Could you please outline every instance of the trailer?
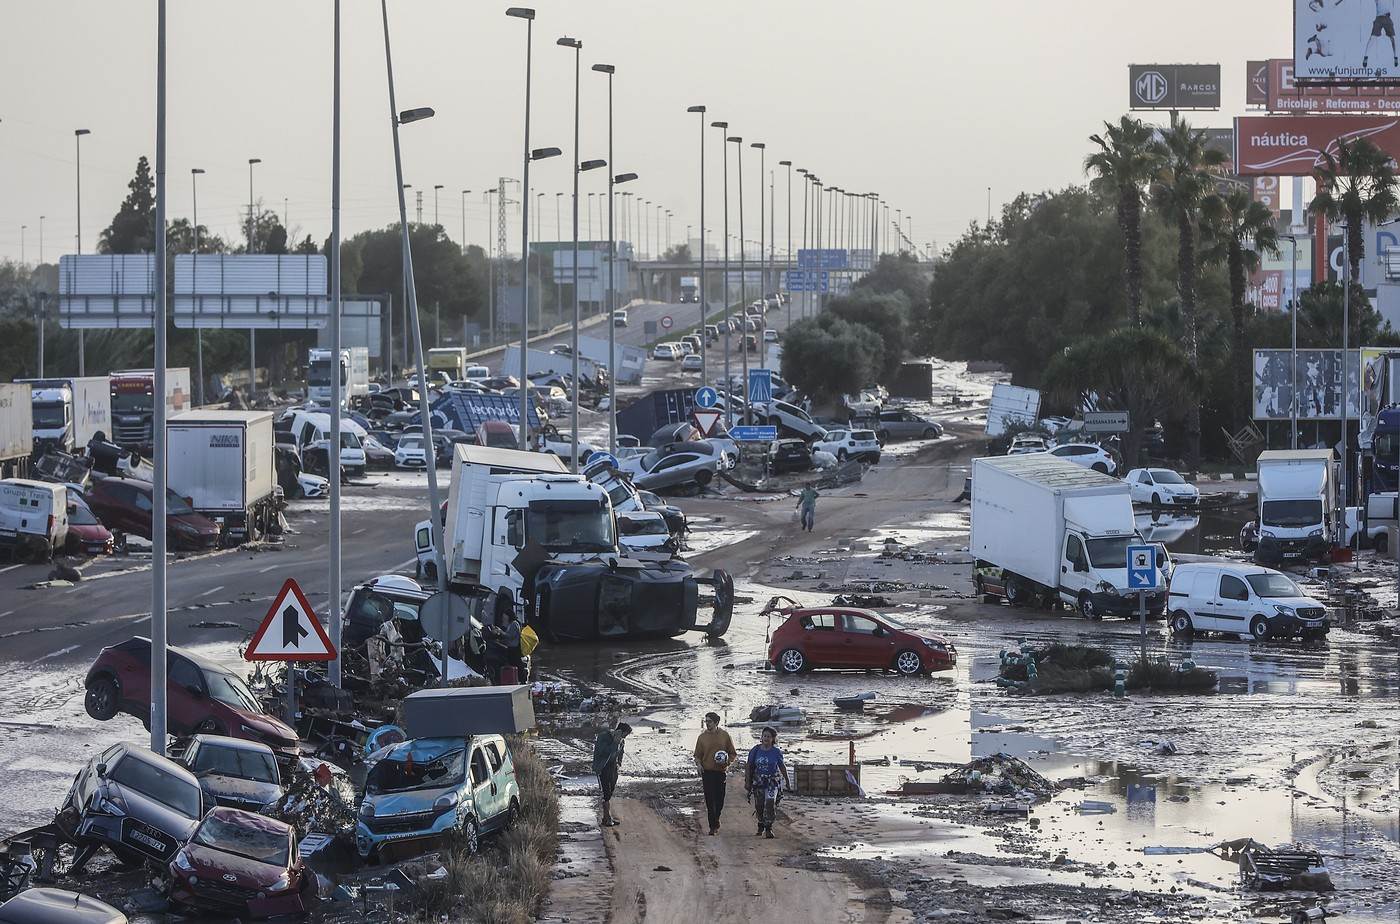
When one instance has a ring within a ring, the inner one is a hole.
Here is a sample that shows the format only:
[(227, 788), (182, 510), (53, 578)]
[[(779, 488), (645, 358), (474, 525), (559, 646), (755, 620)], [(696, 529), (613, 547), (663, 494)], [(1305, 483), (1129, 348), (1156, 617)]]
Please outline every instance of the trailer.
[[(113, 372), (110, 376), (112, 441), (125, 448), (149, 455), (153, 445), (154, 407), (154, 371), (148, 369)], [(167, 418), (191, 409), (190, 372), (187, 367), (167, 368), (164, 398)]]
[(1006, 436), (1008, 427), (1014, 424), (1032, 426), (1037, 422), (1041, 403), (1040, 390), (1003, 383), (998, 383), (993, 385), (987, 416), (985, 432), (988, 437), (997, 438)]
[(28, 474), (33, 445), (31, 386), (23, 383), (0, 383), (0, 478), (23, 477)]
[(33, 432), (35, 448), (54, 448), (70, 453), (84, 446), (98, 434), (110, 436), (112, 431), (110, 383), (108, 376), (16, 380), (29, 383), (32, 391)]
[(193, 508), (221, 525), (225, 544), (258, 540), (275, 525), (277, 517), (273, 413), (260, 411), (191, 411), (173, 417), (167, 425), (169, 489), (188, 499)]
[(614, 342), (613, 356), (616, 360), (615, 364), (609, 361), (609, 348), (607, 339), (601, 338), (580, 336), (578, 343), (580, 355), (607, 367), (617, 383), (631, 385), (640, 384), (647, 358), (647, 351), (640, 347)]
[[(544, 351), (531, 348), (528, 352), (528, 376), (533, 377), (552, 373), (564, 376), (571, 376), (573, 369), (573, 357), (563, 354)], [(506, 349), (500, 368), (502, 374), (517, 375), (520, 368), (520, 353), (518, 345)], [(579, 378), (599, 382), (599, 364), (582, 354), (582, 344), (580, 345)]]

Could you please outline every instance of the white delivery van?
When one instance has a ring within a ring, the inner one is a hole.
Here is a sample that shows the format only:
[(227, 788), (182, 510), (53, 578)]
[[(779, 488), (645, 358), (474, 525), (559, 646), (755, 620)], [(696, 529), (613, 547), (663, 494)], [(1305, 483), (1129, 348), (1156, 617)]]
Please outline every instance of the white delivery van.
[(1254, 555), (1256, 562), (1269, 563), (1325, 558), (1338, 532), (1340, 512), (1338, 480), (1332, 450), (1274, 450), (1262, 452), (1257, 461), (1258, 483), (1258, 543)]
[(0, 544), (9, 548), (12, 555), (32, 560), (50, 558), (55, 550), (61, 550), (65, 545), (68, 531), (66, 487), (61, 484), (14, 478), (0, 480)]
[(1306, 595), (1288, 575), (1260, 566), (1221, 560), (1179, 563), (1172, 575), (1169, 588), (1168, 611), (1172, 631), (1179, 635), (1210, 631), (1251, 636), (1257, 640), (1301, 636), (1305, 639), (1319, 639), (1327, 634), (1330, 625), (1326, 609), (1322, 603)]

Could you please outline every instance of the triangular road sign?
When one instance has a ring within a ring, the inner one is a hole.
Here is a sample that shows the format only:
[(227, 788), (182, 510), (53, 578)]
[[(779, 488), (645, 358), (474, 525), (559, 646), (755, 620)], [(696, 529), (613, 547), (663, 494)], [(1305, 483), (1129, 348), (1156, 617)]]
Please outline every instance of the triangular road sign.
[(304, 661), (330, 661), (336, 659), (336, 648), (315, 616), (311, 607), (294, 579), (289, 578), (284, 584), (244, 653), (245, 660)]
[(723, 414), (721, 410), (695, 408), (692, 412), (693, 421), (701, 436), (707, 438), (713, 435), (716, 427)]

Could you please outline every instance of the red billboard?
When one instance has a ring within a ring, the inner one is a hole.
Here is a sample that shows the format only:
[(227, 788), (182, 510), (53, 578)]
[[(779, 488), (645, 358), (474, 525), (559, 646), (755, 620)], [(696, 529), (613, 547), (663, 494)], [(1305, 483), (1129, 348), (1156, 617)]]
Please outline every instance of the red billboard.
[(1270, 59), (1268, 69), (1266, 108), (1272, 112), (1308, 112), (1331, 113), (1376, 112), (1400, 112), (1400, 86), (1379, 84), (1343, 86), (1298, 85), (1294, 80), (1295, 70), (1293, 61), (1286, 59)]
[(1270, 115), (1236, 117), (1236, 156), (1234, 160), (1236, 173), (1242, 176), (1308, 176), (1314, 174), (1323, 160), (1322, 153), (1329, 150), (1335, 153), (1338, 140), (1365, 137), (1394, 158), (1400, 158), (1400, 115)]
[(1279, 311), (1282, 306), (1283, 279), (1284, 275), (1283, 270), (1254, 270), (1247, 285), (1245, 301), (1260, 311)]

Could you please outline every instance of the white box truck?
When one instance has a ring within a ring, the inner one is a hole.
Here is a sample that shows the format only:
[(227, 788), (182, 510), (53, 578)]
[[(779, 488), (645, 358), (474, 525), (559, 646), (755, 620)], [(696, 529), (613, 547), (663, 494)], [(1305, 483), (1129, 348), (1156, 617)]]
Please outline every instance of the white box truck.
[[(345, 409), (354, 399), (367, 395), (369, 388), (369, 355), (366, 347), (353, 347), (340, 350), (341, 406)], [(308, 381), (307, 398), (319, 405), (326, 406), (330, 405), (332, 386), (333, 350), (312, 347), (308, 352)]]
[(680, 278), (680, 303), (699, 303), (699, 276), (684, 276)]
[(1339, 482), (1334, 453), (1328, 449), (1272, 450), (1262, 452), (1257, 460), (1258, 488), (1258, 540), (1254, 553), (1255, 560), (1263, 564), (1322, 559), (1327, 556), (1338, 531), (1340, 513)]
[(193, 508), (221, 525), (225, 543), (257, 540), (275, 525), (276, 513), (273, 413), (264, 411), (192, 411), (177, 415), (168, 421), (168, 481), (171, 491), (188, 499)]
[[(571, 356), (531, 348), (528, 353), (528, 374), (531, 378), (552, 373), (563, 376), (572, 376), (573, 360)], [(520, 354), (518, 345), (506, 348), (500, 367), (500, 374), (519, 377), (520, 363)], [(598, 368), (596, 363), (584, 355), (581, 344), (579, 363), (579, 373), (581, 378), (598, 382)]]
[(31, 396), (32, 390), (30, 385), (22, 383), (2, 383), (0, 387), (0, 477), (21, 477), (27, 474), (33, 449)]
[(1008, 425), (1018, 422), (1024, 425), (1033, 425), (1037, 422), (1041, 401), (1041, 393), (1036, 389), (1017, 386), (1006, 383), (995, 383), (993, 387), (987, 414), (985, 434), (995, 439), (1006, 435)]
[(641, 347), (615, 342), (614, 351), (616, 370), (610, 368), (608, 342), (607, 338), (579, 336), (579, 350), (581, 356), (608, 367), (619, 384), (640, 384), (648, 355), (647, 351)]
[(427, 368), (429, 373), (442, 372), (448, 375), (451, 381), (459, 381), (466, 378), (466, 371), (469, 364), (467, 348), (463, 347), (440, 347), (427, 350)]
[(8, 549), (12, 557), (25, 561), (46, 561), (65, 547), (68, 530), (66, 485), (15, 478), (0, 480), (0, 546)]
[(33, 438), (36, 448), (54, 448), (70, 453), (86, 445), (99, 432), (111, 439), (112, 433), (110, 378), (106, 376), (55, 378), (23, 380), (32, 387)]
[[(1128, 588), (1127, 546), (1144, 542), (1135, 525), (1127, 483), (1044, 453), (973, 459), (970, 550), (976, 561), (973, 586), (989, 602), (1003, 598), (1014, 605), (1066, 603), (1090, 619), (1107, 615), (1129, 616), (1137, 614), (1137, 592)], [(1166, 555), (1159, 547), (1159, 583), (1147, 596), (1148, 613), (1161, 614), (1166, 603), (1166, 589), (1160, 566)]]

